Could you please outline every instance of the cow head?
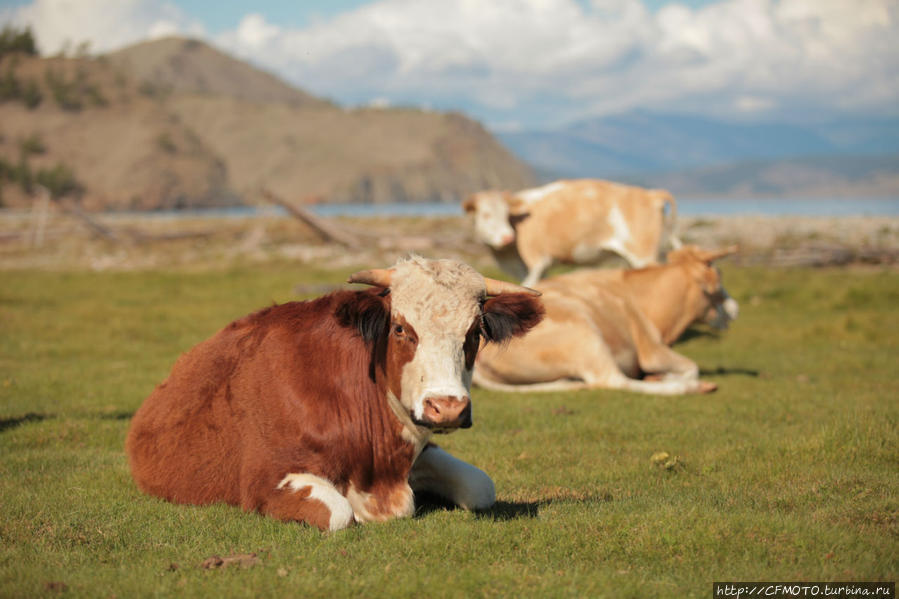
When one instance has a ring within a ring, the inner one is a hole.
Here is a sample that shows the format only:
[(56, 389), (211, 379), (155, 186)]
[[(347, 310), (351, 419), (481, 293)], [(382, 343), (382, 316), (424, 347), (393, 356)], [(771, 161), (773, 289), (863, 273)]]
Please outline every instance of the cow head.
[(442, 431), (471, 426), (470, 387), (473, 367), (481, 338), (496, 342), (524, 334), (542, 319), (543, 307), (537, 298), (538, 292), (512, 284), (484, 278), (467, 264), (449, 260), (428, 260), (413, 256), (386, 270), (363, 271), (350, 276), (350, 282), (371, 284), (379, 288), (365, 295), (365, 301), (344, 305), (338, 315), (342, 324), (355, 326), (372, 347), (371, 375), (385, 390), (394, 411), (404, 425)]
[(685, 245), (677, 249), (670, 251), (667, 255), (668, 264), (682, 264), (687, 268), (693, 281), (697, 284), (702, 291), (706, 303), (699, 307), (697, 318), (718, 329), (726, 329), (731, 321), (736, 319), (739, 311), (739, 306), (736, 300), (731, 297), (723, 286), (719, 269), (713, 265), (713, 261), (738, 252), (738, 246), (732, 246), (716, 250), (704, 250), (694, 245)]
[(513, 223), (517, 218), (510, 213), (510, 204), (515, 202), (514, 197), (507, 192), (499, 191), (483, 191), (470, 195), (463, 203), (463, 207), (466, 212), (474, 215), (474, 223), (476, 236), (480, 241), (497, 250), (504, 248), (515, 241), (516, 235)]

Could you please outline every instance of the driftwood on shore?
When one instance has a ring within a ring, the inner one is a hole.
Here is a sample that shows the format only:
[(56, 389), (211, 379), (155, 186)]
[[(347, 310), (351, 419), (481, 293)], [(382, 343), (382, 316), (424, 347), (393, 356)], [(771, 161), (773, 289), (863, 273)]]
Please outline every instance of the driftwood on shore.
[(74, 217), (78, 220), (94, 233), (98, 236), (111, 241), (121, 241), (120, 236), (111, 228), (101, 223), (96, 219), (88, 215), (77, 206), (73, 204), (65, 204), (57, 202), (58, 207), (65, 213)]
[(840, 266), (854, 264), (899, 264), (899, 249), (895, 248), (873, 247), (852, 248), (838, 245), (822, 245), (818, 244), (789, 248), (775, 248), (771, 251), (746, 252), (736, 258), (736, 262), (743, 265), (782, 267), (819, 267)]
[[(315, 215), (304, 200), (289, 201), (264, 188), (261, 193), (271, 204), (279, 206), (315, 235), (317, 241), (311, 241), (308, 234), (297, 239), (291, 227), (270, 229), (266, 221), (256, 222), (250, 236), (244, 224), (225, 227), (207, 222), (205, 229), (197, 231), (181, 230), (181, 226), (147, 224), (140, 218), (119, 220), (84, 211), (73, 198), (53, 198), (48, 191), (38, 186), (29, 213), (13, 215), (7, 222), (17, 225), (0, 231), (0, 243), (5, 251), (18, 252), (22, 247), (39, 250), (49, 244), (56, 247), (61, 240), (88, 237), (109, 246), (128, 246), (143, 254), (152, 254), (155, 250), (144, 245), (175, 240), (212, 238), (211, 244), (230, 243), (229, 252), (239, 256), (258, 251), (263, 240), (273, 246), (264, 251), (277, 251), (274, 246), (289, 244), (289, 252), (302, 251), (305, 260), (317, 260), (323, 256), (362, 257), (372, 252), (437, 252), (478, 254), (487, 250), (474, 240), (469, 227), (458, 219), (444, 221), (380, 218), (368, 220), (353, 218), (325, 218)], [(825, 267), (851, 265), (881, 265), (899, 268), (899, 225), (895, 219), (834, 220), (798, 219), (741, 219), (724, 219), (692, 228), (693, 242), (709, 246), (740, 242), (743, 249), (732, 260), (737, 265), (771, 267)], [(233, 245), (235, 233), (245, 238), (244, 243)], [(273, 229), (279, 239), (269, 236)]]
[(337, 243), (350, 248), (359, 248), (361, 244), (357, 236), (346, 231), (313, 215), (310, 211), (296, 204), (287, 201), (266, 188), (261, 188), (260, 193), (270, 202), (284, 208), (292, 216), (303, 222), (317, 234), (323, 241)]
[(458, 244), (459, 239), (444, 238), (437, 240), (429, 236), (415, 235), (390, 235), (376, 234), (343, 225), (338, 225), (316, 216), (309, 210), (295, 203), (288, 201), (263, 187), (260, 192), (270, 202), (283, 208), (292, 216), (303, 222), (318, 235), (321, 240), (327, 243), (337, 243), (352, 249), (359, 249), (376, 247), (381, 250), (413, 251), (422, 251), (438, 247), (451, 247)]

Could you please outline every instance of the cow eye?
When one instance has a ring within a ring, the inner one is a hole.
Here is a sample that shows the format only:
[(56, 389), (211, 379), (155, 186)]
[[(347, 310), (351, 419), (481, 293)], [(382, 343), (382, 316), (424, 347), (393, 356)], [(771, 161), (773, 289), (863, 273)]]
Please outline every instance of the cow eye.
[(404, 329), (402, 325), (396, 324), (398, 325), (395, 325), (394, 331), (396, 335), (401, 336), (405, 333)]

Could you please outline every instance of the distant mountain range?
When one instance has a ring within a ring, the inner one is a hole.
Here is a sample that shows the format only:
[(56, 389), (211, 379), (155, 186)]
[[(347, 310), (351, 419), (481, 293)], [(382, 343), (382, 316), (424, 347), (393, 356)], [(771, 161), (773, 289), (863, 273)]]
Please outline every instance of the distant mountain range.
[(785, 123), (730, 123), (694, 116), (638, 112), (583, 121), (550, 131), (501, 132), (497, 135), (510, 149), (534, 167), (541, 179), (548, 180), (564, 177), (600, 177), (669, 188), (676, 194), (705, 195), (899, 195), (899, 119), (852, 119), (802, 126)]
[(477, 122), (460, 114), (410, 109), (346, 109), (295, 88), (273, 76), (194, 39), (168, 38), (140, 44), (100, 57), (44, 58), (22, 54), (0, 56), (0, 206), (28, 206), (37, 182), (57, 193), (78, 194), (85, 209), (174, 209), (254, 203), (262, 186), (287, 199), (329, 202), (456, 202), (472, 191), (490, 187), (519, 188), (536, 183), (535, 174)]

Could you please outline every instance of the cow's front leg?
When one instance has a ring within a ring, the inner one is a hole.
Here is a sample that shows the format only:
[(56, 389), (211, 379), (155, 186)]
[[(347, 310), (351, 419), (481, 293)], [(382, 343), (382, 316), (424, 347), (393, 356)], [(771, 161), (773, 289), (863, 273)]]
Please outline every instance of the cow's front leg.
[(259, 508), (261, 512), (281, 520), (306, 522), (323, 530), (340, 530), (352, 524), (354, 513), (350, 504), (330, 482), (320, 477), (307, 473), (292, 473), (286, 475), (263, 501)]
[(526, 287), (532, 287), (538, 284), (545, 270), (553, 264), (553, 258), (548, 256), (541, 256), (538, 258), (524, 261), (528, 266), (528, 273), (522, 282), (522, 285)]
[(414, 512), (414, 493), (405, 479), (400, 481), (378, 481), (370, 488), (364, 490), (356, 488), (353, 484), (349, 485), (346, 496), (354, 512), (356, 521), (361, 522), (368, 522), (385, 521), (395, 518), (410, 517)]
[(433, 493), (448, 500), (465, 509), (472, 510), (480, 510), (490, 508), (495, 502), (495, 489), (493, 481), (485, 472), (474, 466), (456, 458), (435, 445), (427, 445), (414, 464), (409, 477), (409, 483), (415, 491), (423, 491)]

